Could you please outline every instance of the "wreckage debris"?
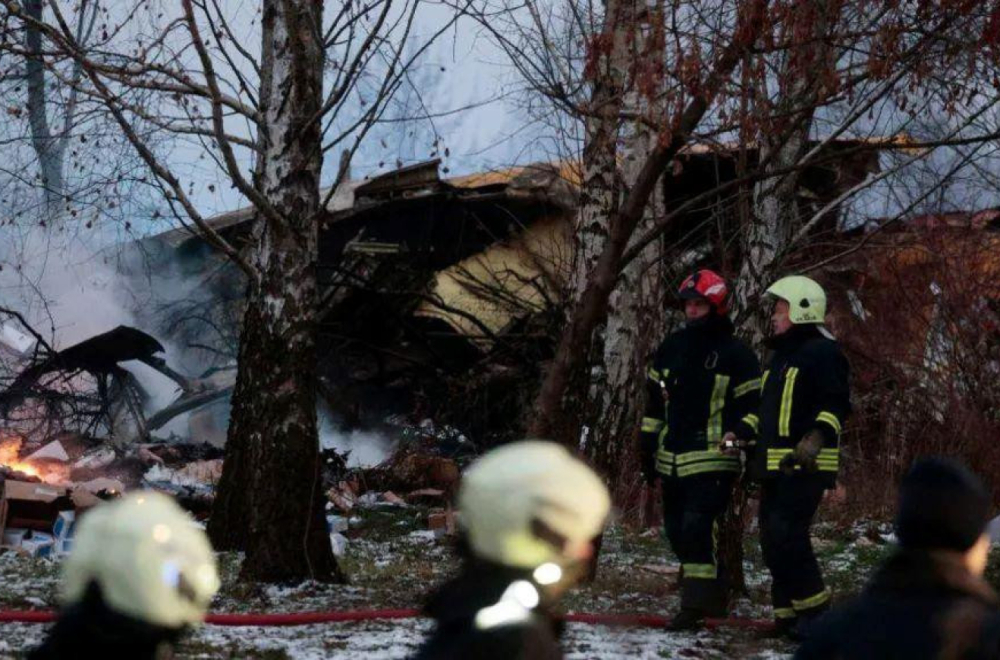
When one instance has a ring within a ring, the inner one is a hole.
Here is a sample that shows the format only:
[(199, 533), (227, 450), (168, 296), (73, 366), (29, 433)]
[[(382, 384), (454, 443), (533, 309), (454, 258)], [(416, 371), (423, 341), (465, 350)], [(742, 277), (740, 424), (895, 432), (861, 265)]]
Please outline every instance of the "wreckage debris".
[(68, 480), (69, 468), (66, 464), (70, 457), (58, 441), (51, 442), (22, 460), (20, 455), (25, 442), (21, 436), (6, 433), (0, 441), (0, 474), (7, 478), (26, 480), (36, 480), (49, 483), (62, 483)]
[(153, 337), (137, 329), (125, 326), (119, 326), (111, 331), (97, 335), (65, 349), (51, 353), (22, 371), (0, 396), (0, 408), (7, 409), (29, 397), (37, 382), (45, 375), (54, 371), (73, 372), (85, 371), (98, 378), (105, 389), (108, 377), (120, 377), (125, 373), (118, 363), (133, 360), (138, 360), (151, 365), (161, 362), (154, 354), (164, 352), (164, 347)]
[(441, 538), (445, 536), (452, 536), (456, 534), (456, 520), (454, 511), (448, 510), (429, 514), (428, 519), (428, 529), (434, 533), (435, 538)]
[(58, 486), (43, 483), (3, 479), (0, 503), (0, 533), (3, 547), (31, 556), (40, 557), (50, 557), (66, 555), (71, 549), (77, 520), (101, 500), (121, 496), (121, 483), (105, 479), (86, 483)]

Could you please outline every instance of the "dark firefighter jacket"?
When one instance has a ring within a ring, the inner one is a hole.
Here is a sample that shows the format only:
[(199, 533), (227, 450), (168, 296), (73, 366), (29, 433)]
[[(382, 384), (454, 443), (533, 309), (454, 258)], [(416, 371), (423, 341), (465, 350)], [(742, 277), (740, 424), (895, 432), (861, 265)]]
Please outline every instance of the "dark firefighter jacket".
[(840, 438), (843, 426), (851, 410), (849, 392), (849, 365), (837, 342), (827, 336), (816, 325), (800, 325), (768, 341), (768, 345), (773, 351), (762, 378), (759, 437), (752, 459), (752, 472), (755, 477), (761, 479), (779, 475), (781, 461), (807, 433), (815, 430), (823, 434), (824, 444), (818, 459), (818, 469), (829, 487), (833, 485), (839, 468)]
[(713, 316), (700, 323), (691, 324), (667, 337), (655, 353), (647, 378), (647, 405), (642, 424), (641, 447), (645, 453), (655, 452), (657, 472), (663, 475), (682, 477), (709, 472), (739, 472), (740, 462), (738, 456), (724, 456), (719, 449), (720, 439), (730, 431), (743, 441), (755, 437), (758, 422), (757, 413), (760, 382), (760, 370), (756, 356), (745, 344), (734, 337), (732, 323), (727, 319)]
[(531, 572), (474, 560), (468, 562), (458, 576), (441, 587), (430, 599), (423, 611), (435, 620), (436, 628), (412, 660), (449, 660), (463, 658), (489, 660), (558, 660), (563, 657), (558, 641), (562, 626), (542, 605), (528, 611), (504, 600), (505, 593), (512, 583), (523, 580), (531, 583)]
[(1000, 615), (995, 594), (986, 582), (966, 570), (957, 554), (910, 550), (903, 550), (889, 560), (877, 573), (862, 595), (854, 601), (832, 611), (818, 621), (795, 656), (796, 660), (979, 660), (1000, 658)]
[(69, 660), (82, 657), (102, 658), (106, 660), (161, 660), (172, 657), (172, 649), (183, 633), (184, 629), (174, 629), (157, 626), (118, 613), (108, 608), (96, 583), (92, 583), (80, 601), (65, 608), (41, 645), (28, 653), (28, 660)]

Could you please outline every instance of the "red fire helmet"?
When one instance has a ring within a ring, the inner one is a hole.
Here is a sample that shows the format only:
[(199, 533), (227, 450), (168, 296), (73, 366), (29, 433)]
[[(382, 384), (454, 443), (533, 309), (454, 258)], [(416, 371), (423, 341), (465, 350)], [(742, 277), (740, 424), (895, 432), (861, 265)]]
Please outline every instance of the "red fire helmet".
[(704, 269), (697, 271), (684, 280), (679, 289), (679, 295), (682, 300), (695, 299), (701, 299), (710, 303), (718, 315), (725, 315), (728, 311), (727, 301), (729, 290), (726, 281), (718, 274), (710, 270)]

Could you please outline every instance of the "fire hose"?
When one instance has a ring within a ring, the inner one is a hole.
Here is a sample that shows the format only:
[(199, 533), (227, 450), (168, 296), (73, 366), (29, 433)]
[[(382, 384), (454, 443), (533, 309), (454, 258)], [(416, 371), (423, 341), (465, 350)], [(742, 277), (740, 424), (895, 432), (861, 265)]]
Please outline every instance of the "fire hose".
[[(310, 625), (316, 624), (416, 618), (423, 615), (418, 609), (384, 609), (378, 610), (336, 611), (275, 614), (209, 614), (205, 621), (208, 625), (272, 627)], [(569, 613), (561, 616), (565, 622), (601, 625), (664, 628), (670, 621), (669, 617), (655, 615), (591, 613)], [(58, 613), (52, 611), (22, 611), (0, 610), (0, 623), (30, 623), (41, 624), (55, 622)], [(710, 629), (721, 628), (768, 629), (773, 626), (772, 621), (742, 618), (706, 619), (706, 627)]]

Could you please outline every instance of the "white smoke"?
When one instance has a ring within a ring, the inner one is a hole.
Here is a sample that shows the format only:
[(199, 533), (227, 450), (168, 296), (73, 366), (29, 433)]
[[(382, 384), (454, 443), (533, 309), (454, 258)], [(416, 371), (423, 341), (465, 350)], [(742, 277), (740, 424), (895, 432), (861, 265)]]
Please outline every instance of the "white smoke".
[[(72, 235), (63, 230), (38, 228), (23, 233), (9, 227), (0, 232), (0, 304), (18, 311), (57, 351), (122, 325), (134, 326), (155, 336), (149, 327), (141, 327), (131, 307), (130, 283), (117, 271), (116, 247), (103, 243), (97, 235), (86, 241), (78, 234)], [(173, 401), (179, 393), (176, 383), (142, 363), (130, 362), (123, 365), (148, 393), (147, 412), (155, 410)], [(168, 362), (180, 352), (157, 336), (166, 349), (165, 356)], [(15, 324), (8, 321), (11, 328), (24, 331)]]
[(340, 429), (331, 416), (321, 404), (318, 409), (318, 418), (320, 445), (322, 449), (333, 449), (340, 453), (351, 451), (348, 460), (348, 467), (373, 467), (385, 461), (390, 455), (395, 446), (395, 442), (385, 435), (374, 431), (355, 430), (345, 431)]

